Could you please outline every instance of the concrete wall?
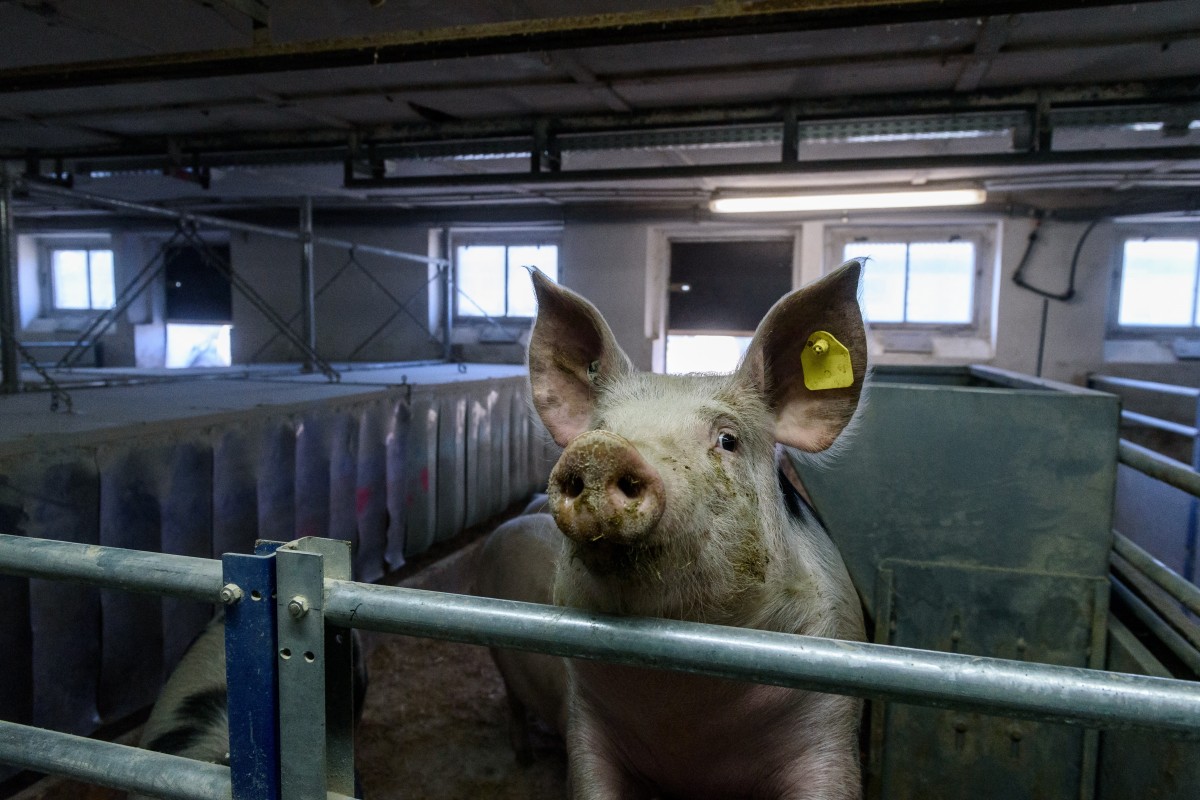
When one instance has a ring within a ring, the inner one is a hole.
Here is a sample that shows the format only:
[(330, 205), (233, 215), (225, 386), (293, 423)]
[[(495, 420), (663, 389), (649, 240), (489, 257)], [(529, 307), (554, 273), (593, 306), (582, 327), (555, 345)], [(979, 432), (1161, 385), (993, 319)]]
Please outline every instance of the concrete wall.
[(651, 274), (650, 245), (652, 231), (648, 226), (623, 224), (597, 224), (593, 225), (568, 225), (563, 232), (560, 254), (560, 272), (562, 284), (590, 299), (606, 318), (619, 344), (638, 368), (649, 370), (652, 365), (653, 338), (647, 336), (647, 300)]

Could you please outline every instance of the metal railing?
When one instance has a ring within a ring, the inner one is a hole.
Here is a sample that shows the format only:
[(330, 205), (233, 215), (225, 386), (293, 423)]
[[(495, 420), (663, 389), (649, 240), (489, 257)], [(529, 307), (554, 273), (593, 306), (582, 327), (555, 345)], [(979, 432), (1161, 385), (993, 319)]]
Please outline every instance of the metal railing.
[[(346, 542), (309, 538), (262, 548), (256, 556), (227, 555), (222, 562), (0, 534), (0, 573), (60, 580), (225, 603), (230, 697), (231, 768), (207, 765), (8, 723), (0, 727), (0, 761), (99, 783), (180, 798), (311, 798), (315, 789), (343, 791), (354, 752), (337, 696), (349, 683), (349, 659), (337, 655), (338, 636), (325, 636), (325, 629), (357, 628), (681, 671), (724, 678), (1102, 728), (1149, 728), (1188, 738), (1200, 738), (1200, 683), (668, 620), (608, 616), (559, 607), (350, 582)], [(253, 681), (237, 674), (249, 658), (275, 668), (279, 701), (244, 710), (235, 691), (254, 691)], [(256, 769), (279, 775), (279, 763), (288, 765), (278, 794), (239, 788), (239, 772)], [(270, 754), (236, 722), (249, 712), (252, 724), (274, 726), (280, 713), (278, 753)], [(249, 650), (238, 640), (251, 613), (269, 622), (271, 634)], [(258, 569), (258, 578), (230, 569), (240, 563)]]

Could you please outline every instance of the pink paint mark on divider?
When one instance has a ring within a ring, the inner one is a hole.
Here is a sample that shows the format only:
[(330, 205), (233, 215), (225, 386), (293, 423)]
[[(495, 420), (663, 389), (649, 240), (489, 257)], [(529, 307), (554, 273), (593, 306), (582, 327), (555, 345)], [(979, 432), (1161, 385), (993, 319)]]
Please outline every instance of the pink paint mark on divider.
[(356, 513), (361, 516), (369, 503), (372, 496), (372, 490), (368, 487), (361, 487), (356, 492)]
[(427, 466), (420, 471), (420, 480), (423, 491), (427, 493), (429, 490), (429, 471)]

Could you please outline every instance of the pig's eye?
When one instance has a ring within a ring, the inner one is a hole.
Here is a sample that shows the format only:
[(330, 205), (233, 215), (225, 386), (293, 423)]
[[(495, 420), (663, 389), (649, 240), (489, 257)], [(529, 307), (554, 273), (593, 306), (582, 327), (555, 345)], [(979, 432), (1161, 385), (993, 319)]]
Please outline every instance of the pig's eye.
[(732, 433), (727, 431), (723, 431), (718, 434), (717, 443), (723, 449), (732, 452), (736, 450), (738, 446), (738, 438)]

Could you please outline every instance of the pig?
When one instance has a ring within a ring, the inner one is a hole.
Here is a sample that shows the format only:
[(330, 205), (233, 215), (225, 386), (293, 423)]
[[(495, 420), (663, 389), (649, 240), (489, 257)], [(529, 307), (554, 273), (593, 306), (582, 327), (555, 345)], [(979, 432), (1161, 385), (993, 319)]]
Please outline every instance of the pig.
[[(822, 459), (855, 418), (867, 373), (866, 336), (858, 301), (861, 266), (856, 260), (780, 300), (762, 320), (738, 369), (731, 375), (652, 375), (635, 370), (597, 309), (588, 300), (533, 271), (538, 310), (527, 353), (532, 402), (552, 438), (565, 449), (549, 477), (547, 514), (523, 516), (496, 531), (480, 559), (483, 593), (618, 615), (636, 615), (861, 641), (865, 639), (861, 605), (840, 555), (811, 511), (776, 466), (776, 442)], [(848, 697), (584, 660), (511, 653), (497, 659), (516, 710), (531, 709), (566, 736), (570, 795), (577, 800), (613, 798), (747, 798), (845, 800), (862, 796), (857, 740), (862, 701)], [(846, 379), (830, 384), (805, 362), (835, 346)]]

